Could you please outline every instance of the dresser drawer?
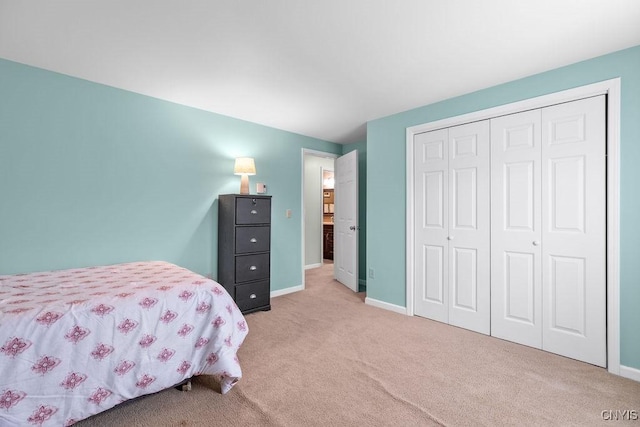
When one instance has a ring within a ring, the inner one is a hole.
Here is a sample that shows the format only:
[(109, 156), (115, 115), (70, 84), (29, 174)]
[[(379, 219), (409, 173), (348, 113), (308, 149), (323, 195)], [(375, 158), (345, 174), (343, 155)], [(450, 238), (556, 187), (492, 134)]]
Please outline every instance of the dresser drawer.
[(270, 210), (271, 201), (270, 199), (245, 197), (240, 197), (236, 199), (236, 224), (241, 225), (270, 223), (271, 209)]
[(270, 226), (248, 226), (246, 227), (236, 227), (235, 251), (237, 254), (244, 253), (268, 251), (270, 248)]
[(235, 281), (236, 283), (269, 278), (270, 270), (270, 257), (269, 253), (239, 256), (235, 257)]
[(235, 298), (237, 306), (242, 312), (256, 308), (269, 305), (270, 301), (270, 285), (269, 280), (265, 280), (241, 285), (236, 285), (235, 290)]

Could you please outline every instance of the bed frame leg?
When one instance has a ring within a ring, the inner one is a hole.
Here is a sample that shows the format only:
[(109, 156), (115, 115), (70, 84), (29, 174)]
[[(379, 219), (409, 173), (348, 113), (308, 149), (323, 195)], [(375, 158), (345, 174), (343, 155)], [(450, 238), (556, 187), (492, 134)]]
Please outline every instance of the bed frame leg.
[(191, 391), (192, 388), (191, 379), (189, 379), (181, 383), (174, 387), (181, 391)]

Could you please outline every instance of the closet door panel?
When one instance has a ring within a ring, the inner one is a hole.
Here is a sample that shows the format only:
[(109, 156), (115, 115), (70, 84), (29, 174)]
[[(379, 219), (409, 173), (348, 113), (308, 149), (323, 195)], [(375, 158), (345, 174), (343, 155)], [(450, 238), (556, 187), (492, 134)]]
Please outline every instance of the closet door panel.
[(534, 110), (491, 119), (491, 335), (538, 348), (542, 347), (541, 314), (541, 225), (540, 210), (541, 196), (540, 181), (541, 159), (540, 110)]
[(535, 320), (534, 311), (535, 313), (535, 271), (534, 254), (529, 253), (505, 252), (504, 266), (505, 270), (504, 283), (505, 299), (504, 314), (505, 318), (534, 326)]
[(414, 196), (415, 206), (414, 218), (415, 240), (415, 268), (414, 275), (415, 291), (414, 310), (416, 315), (448, 323), (448, 256), (447, 245), (449, 208), (448, 207), (448, 129), (417, 134), (414, 138), (414, 172), (415, 192)]
[(549, 230), (553, 232), (566, 233), (564, 232), (584, 234), (584, 229), (586, 213), (585, 204), (585, 177), (585, 155), (548, 159), (548, 188)]
[(452, 307), (455, 309), (468, 310), (472, 312), (477, 312), (478, 308), (477, 303), (477, 250), (465, 248), (453, 248), (451, 262), (453, 263), (452, 268)]
[(478, 218), (477, 207), (477, 202), (478, 184), (477, 180), (478, 170), (475, 166), (470, 168), (462, 168), (454, 170), (452, 174), (452, 209), (451, 228), (456, 229), (477, 230), (477, 222)]
[(490, 250), (489, 191), (489, 121), (483, 121), (449, 128), (449, 232), (448, 236), (449, 250), (449, 323), (454, 325), (486, 334), (490, 333)]
[(516, 161), (503, 164), (504, 204), (504, 229), (508, 231), (523, 231), (534, 232), (535, 204), (535, 192), (536, 186), (534, 182), (534, 171), (536, 167), (535, 159), (526, 161)]
[(542, 109), (542, 185), (545, 196), (543, 203), (543, 250), (542, 254), (543, 282), (543, 349), (601, 366), (606, 366), (606, 163), (605, 155), (606, 141), (605, 111), (606, 100), (604, 95), (549, 107)]
[(446, 269), (444, 264), (445, 248), (441, 246), (427, 245), (422, 245), (422, 257), (421, 261), (422, 267), (420, 271), (422, 280), (421, 281), (423, 290), (421, 291), (422, 300), (435, 304), (441, 307), (445, 304), (445, 296), (446, 292), (445, 275)]
[(422, 173), (422, 189), (424, 190), (423, 209), (423, 229), (437, 229), (443, 232), (445, 223), (445, 207), (444, 203), (446, 199), (446, 189), (445, 182), (447, 178), (445, 170), (438, 170), (434, 171), (426, 171)]
[(586, 331), (586, 321), (585, 304), (587, 288), (585, 258), (576, 257), (550, 256), (548, 260), (549, 275), (548, 282), (551, 305), (548, 310), (550, 317), (549, 322), (551, 329), (583, 337)]

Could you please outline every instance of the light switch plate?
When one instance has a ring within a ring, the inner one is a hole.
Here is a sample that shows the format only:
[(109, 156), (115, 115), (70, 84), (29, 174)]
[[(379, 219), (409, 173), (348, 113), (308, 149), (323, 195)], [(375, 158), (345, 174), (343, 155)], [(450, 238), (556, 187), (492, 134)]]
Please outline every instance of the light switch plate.
[(266, 184), (262, 183), (256, 183), (256, 193), (259, 194), (263, 194), (267, 192), (267, 188)]

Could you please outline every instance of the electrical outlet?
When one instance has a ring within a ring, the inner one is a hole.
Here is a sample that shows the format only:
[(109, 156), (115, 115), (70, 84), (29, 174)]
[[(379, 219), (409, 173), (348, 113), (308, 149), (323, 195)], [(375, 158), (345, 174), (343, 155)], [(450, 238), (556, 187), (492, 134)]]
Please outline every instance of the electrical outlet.
[(373, 279), (375, 278), (375, 274), (374, 269), (370, 268), (369, 271), (369, 275), (368, 273), (369, 278)]

